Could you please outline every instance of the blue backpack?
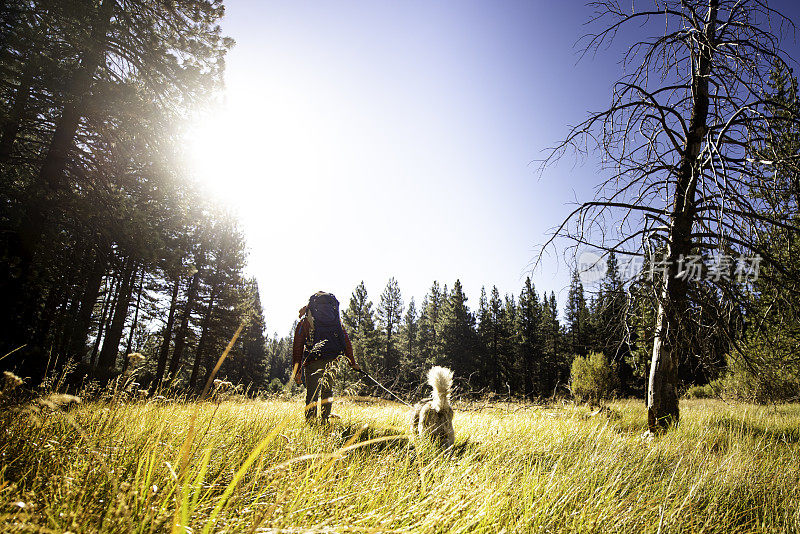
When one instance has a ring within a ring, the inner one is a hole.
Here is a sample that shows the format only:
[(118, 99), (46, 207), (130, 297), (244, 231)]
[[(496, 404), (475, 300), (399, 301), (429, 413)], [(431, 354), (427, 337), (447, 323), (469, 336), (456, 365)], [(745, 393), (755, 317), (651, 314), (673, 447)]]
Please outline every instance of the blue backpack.
[(307, 341), (308, 358), (312, 360), (325, 359), (334, 359), (345, 352), (344, 330), (341, 324), (339, 312), (339, 302), (332, 293), (318, 292), (310, 297), (308, 307), (310, 326), (310, 331)]

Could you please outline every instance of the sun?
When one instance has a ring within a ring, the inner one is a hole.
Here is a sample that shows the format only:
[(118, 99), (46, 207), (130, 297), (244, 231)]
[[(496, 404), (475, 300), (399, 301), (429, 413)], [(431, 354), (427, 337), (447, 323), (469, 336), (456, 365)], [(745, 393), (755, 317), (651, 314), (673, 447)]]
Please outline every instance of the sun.
[(330, 171), (331, 155), (342, 151), (331, 141), (334, 137), (330, 132), (341, 129), (326, 120), (325, 114), (310, 109), (307, 97), (287, 89), (262, 87), (257, 92), (250, 88), (237, 87), (229, 88), (223, 105), (194, 121), (186, 131), (187, 153), (190, 171), (194, 179), (215, 198), (238, 205), (255, 202), (255, 198), (261, 199), (289, 194), (301, 188), (301, 184), (316, 184)]
[(248, 151), (248, 140), (255, 133), (247, 123), (241, 123), (226, 109), (220, 109), (195, 121), (190, 128), (186, 135), (188, 165), (191, 176), (209, 194), (217, 199), (235, 203), (242, 188), (247, 186), (247, 177), (257, 170)]

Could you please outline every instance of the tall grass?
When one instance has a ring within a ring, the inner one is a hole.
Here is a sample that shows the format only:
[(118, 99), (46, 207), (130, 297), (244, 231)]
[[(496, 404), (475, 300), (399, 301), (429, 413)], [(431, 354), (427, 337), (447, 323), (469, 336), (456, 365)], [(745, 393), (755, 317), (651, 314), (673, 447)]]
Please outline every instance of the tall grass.
[[(334, 412), (342, 416), (327, 427), (307, 427), (302, 422), (302, 403), (273, 400), (188, 403), (91, 403), (64, 411), (49, 411), (35, 418), (19, 412), (0, 415), (0, 530), (103, 532), (386, 532), (800, 532), (800, 405), (773, 408), (705, 401), (683, 402), (681, 426), (660, 438), (644, 440), (645, 411), (638, 402), (619, 402), (594, 417), (584, 408), (565, 405), (544, 408), (516, 405), (479, 410), (456, 409), (456, 447), (447, 453), (424, 443), (415, 444), (406, 434), (406, 408), (392, 404), (336, 403)], [(195, 428), (189, 437), (189, 422), (196, 412)]]

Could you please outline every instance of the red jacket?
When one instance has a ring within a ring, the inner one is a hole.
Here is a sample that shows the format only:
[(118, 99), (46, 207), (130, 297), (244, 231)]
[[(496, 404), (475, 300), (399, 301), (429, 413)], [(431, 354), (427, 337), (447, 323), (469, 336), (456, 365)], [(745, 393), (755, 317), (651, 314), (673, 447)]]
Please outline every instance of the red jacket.
[[(303, 317), (298, 324), (294, 333), (293, 346), (293, 352), (292, 365), (303, 365), (303, 356), (306, 342), (309, 331), (309, 324), (307, 318)], [(350, 361), (351, 365), (355, 366), (355, 358), (354, 360), (352, 345), (346, 330), (343, 328), (345, 347), (345, 355)]]

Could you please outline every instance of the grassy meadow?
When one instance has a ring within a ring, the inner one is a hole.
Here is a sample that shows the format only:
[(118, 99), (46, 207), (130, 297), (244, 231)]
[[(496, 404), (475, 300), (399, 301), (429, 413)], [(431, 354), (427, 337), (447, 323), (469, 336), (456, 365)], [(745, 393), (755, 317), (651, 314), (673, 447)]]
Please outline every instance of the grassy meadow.
[(645, 411), (641, 402), (621, 401), (596, 414), (585, 407), (562, 404), (544, 407), (518, 404), (456, 406), (456, 447), (445, 453), (425, 443), (414, 444), (406, 433), (406, 407), (393, 403), (341, 401), (333, 409), (339, 417), (326, 427), (308, 427), (301, 423), (300, 402), (231, 400), (218, 403), (112, 402), (82, 404), (69, 409), (45, 409), (2, 413), (0, 447), (0, 531), (13, 532), (353, 532), (800, 532), (800, 405), (765, 407), (700, 400), (682, 402), (682, 425), (657, 439), (644, 437)]

